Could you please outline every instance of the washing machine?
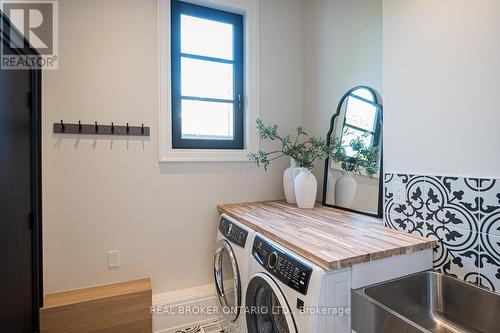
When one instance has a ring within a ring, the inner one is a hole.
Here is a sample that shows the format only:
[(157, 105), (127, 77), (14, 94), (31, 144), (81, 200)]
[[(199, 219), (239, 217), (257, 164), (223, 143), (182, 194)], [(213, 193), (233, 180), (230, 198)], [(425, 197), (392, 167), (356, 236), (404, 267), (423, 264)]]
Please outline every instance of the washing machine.
[(214, 278), (220, 313), (227, 322), (233, 323), (236, 331), (246, 333), (246, 319), (244, 315), (244, 305), (246, 292), (249, 276), (249, 262), (255, 234), (256, 232), (232, 218), (222, 213), (219, 219), (217, 237), (216, 249), (214, 257)]
[(246, 307), (246, 320), (248, 333), (350, 333), (350, 270), (327, 271), (256, 232), (252, 248), (250, 263), (250, 277), (246, 291), (245, 303)]

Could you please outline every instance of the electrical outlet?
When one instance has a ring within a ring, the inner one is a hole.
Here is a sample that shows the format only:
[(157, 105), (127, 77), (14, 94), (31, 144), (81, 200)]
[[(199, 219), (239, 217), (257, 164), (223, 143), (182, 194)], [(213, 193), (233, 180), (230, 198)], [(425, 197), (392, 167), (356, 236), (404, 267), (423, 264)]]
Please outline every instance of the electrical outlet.
[(393, 199), (396, 204), (405, 204), (407, 201), (406, 189), (406, 185), (400, 182), (395, 182), (397, 183), (393, 183), (393, 193), (394, 197)]
[(109, 251), (108, 254), (108, 268), (111, 269), (118, 269), (120, 266), (120, 252), (119, 250), (115, 250), (113, 251)]

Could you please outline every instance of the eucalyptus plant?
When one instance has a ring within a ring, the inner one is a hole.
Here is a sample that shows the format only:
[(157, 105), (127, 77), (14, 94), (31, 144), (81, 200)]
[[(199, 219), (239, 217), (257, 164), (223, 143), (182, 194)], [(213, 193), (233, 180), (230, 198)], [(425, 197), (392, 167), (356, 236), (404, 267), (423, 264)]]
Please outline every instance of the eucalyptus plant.
[(272, 161), (284, 156), (288, 156), (295, 160), (298, 166), (303, 168), (312, 169), (315, 161), (318, 159), (324, 159), (330, 157), (334, 152), (334, 146), (327, 146), (325, 140), (321, 138), (311, 137), (304, 131), (302, 127), (298, 127), (294, 138), (292, 139), (291, 135), (282, 136), (279, 134), (277, 125), (271, 125), (267, 126), (259, 119), (256, 120), (258, 135), (263, 139), (276, 140), (281, 143), (281, 149), (269, 152), (260, 149), (257, 153), (252, 153), (248, 155), (249, 160), (254, 161), (259, 166), (263, 166), (266, 171)]
[(341, 168), (346, 171), (362, 174), (364, 173), (370, 177), (371, 177), (378, 172), (379, 147), (367, 146), (363, 139), (367, 136), (361, 136), (351, 140), (348, 145), (354, 153), (355, 155), (349, 156), (346, 151), (346, 145), (341, 138), (335, 138), (331, 145), (335, 153), (331, 156), (333, 160), (340, 163)]
[(253, 161), (259, 166), (263, 166), (266, 171), (271, 162), (281, 157), (288, 156), (295, 160), (298, 166), (312, 170), (315, 160), (329, 158), (333, 161), (340, 163), (343, 170), (354, 172), (361, 174), (364, 172), (371, 177), (378, 171), (378, 147), (367, 147), (364, 142), (363, 137), (359, 137), (352, 140), (349, 145), (354, 154), (353, 156), (348, 156), (345, 144), (340, 138), (335, 138), (330, 145), (326, 144), (325, 140), (321, 138), (311, 137), (300, 126), (296, 130), (295, 137), (292, 139), (291, 135), (280, 136), (277, 125), (264, 125), (260, 118), (256, 120), (256, 128), (261, 139), (278, 140), (281, 144), (280, 149), (275, 151), (267, 152), (261, 149), (256, 153), (252, 153), (248, 155), (249, 160)]

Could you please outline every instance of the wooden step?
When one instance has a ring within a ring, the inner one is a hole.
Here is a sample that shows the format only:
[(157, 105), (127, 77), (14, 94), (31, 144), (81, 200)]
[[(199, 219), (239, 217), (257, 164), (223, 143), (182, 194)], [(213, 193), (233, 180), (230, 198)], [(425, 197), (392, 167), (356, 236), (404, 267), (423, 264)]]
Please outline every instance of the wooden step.
[(59, 293), (50, 294), (45, 297), (44, 307), (40, 311), (41, 333), (86, 333), (97, 332), (101, 333), (152, 332), (152, 318), (150, 314), (150, 309), (152, 302), (151, 280), (143, 279)]

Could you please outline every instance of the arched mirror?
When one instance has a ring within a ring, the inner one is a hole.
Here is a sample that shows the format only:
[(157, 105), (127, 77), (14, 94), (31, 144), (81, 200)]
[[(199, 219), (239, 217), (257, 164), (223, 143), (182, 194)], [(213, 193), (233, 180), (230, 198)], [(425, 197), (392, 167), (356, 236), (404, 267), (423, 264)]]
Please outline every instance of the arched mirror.
[(323, 205), (340, 208), (378, 217), (382, 217), (382, 107), (374, 90), (369, 87), (359, 86), (351, 89), (341, 98), (335, 114), (331, 118), (330, 127), (327, 137), (327, 144), (333, 147), (335, 152), (334, 156), (326, 160), (323, 194)]

